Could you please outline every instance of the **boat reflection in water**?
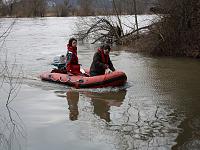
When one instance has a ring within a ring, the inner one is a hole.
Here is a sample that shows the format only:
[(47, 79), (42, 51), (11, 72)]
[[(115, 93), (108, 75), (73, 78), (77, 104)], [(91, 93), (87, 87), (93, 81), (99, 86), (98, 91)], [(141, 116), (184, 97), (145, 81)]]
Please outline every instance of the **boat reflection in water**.
[(69, 119), (73, 121), (78, 119), (79, 112), (78, 107), (79, 98), (79, 94), (82, 94), (87, 97), (91, 99), (90, 101), (93, 106), (93, 110), (95, 115), (99, 116), (100, 118), (105, 120), (105, 121), (109, 122), (111, 121), (110, 116), (110, 107), (115, 106), (115, 107), (119, 107), (121, 106), (126, 94), (126, 90), (123, 90), (115, 92), (102, 92), (104, 93), (91, 92), (87, 91), (81, 92), (70, 90), (65, 94), (68, 96), (66, 96), (68, 103), (69, 115)]
[(66, 96), (68, 103), (69, 115), (69, 119), (73, 121), (78, 119), (79, 112), (78, 109), (79, 93), (80, 92), (74, 91), (68, 90), (70, 91), (67, 91), (66, 95), (68, 96)]

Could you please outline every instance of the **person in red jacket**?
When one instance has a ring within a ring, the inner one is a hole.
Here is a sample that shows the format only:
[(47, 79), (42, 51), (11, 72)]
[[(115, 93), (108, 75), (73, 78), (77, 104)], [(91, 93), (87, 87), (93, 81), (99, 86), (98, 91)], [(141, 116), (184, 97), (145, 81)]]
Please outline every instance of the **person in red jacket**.
[(70, 38), (68, 43), (67, 46), (68, 52), (67, 50), (66, 61), (66, 68), (67, 72), (69, 72), (73, 74), (79, 74), (80, 72), (80, 66), (78, 62), (77, 49), (77, 40), (74, 38)]
[(111, 71), (115, 71), (115, 69), (110, 59), (109, 54), (109, 53), (111, 49), (109, 45), (103, 45), (103, 47), (102, 45), (94, 55), (93, 60), (93, 61), (90, 68), (90, 76), (94, 76), (101, 75), (105, 74), (105, 70), (108, 69), (113, 70)]

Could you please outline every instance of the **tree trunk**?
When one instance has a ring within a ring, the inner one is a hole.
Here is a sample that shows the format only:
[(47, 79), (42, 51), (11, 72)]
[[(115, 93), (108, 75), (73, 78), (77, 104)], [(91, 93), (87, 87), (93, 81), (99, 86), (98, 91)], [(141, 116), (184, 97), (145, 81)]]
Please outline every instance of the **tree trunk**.
[(138, 38), (139, 36), (138, 24), (137, 13), (137, 9), (136, 0), (132, 0), (134, 1), (134, 7), (135, 17), (135, 21), (137, 33)]

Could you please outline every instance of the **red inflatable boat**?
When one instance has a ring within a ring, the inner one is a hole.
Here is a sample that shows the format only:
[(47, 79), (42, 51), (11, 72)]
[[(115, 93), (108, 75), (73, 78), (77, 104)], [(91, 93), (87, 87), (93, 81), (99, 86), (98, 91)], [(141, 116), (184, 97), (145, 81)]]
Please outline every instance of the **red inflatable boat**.
[(51, 72), (46, 72), (40, 75), (40, 78), (43, 80), (55, 82), (68, 85), (77, 88), (98, 88), (107, 87), (112, 86), (110, 87), (122, 86), (126, 83), (127, 79), (127, 77), (125, 73), (120, 71), (116, 71), (103, 75), (95, 76), (91, 77), (88, 75), (80, 74), (82, 75), (74, 75), (66, 73), (53, 71)]

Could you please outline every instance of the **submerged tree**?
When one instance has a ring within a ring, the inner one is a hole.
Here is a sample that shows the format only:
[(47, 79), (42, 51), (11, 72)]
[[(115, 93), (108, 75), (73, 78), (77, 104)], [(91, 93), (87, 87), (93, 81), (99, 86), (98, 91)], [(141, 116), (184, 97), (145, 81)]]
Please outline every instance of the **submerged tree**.
[[(126, 24), (121, 18), (121, 11), (119, 8), (120, 1), (116, 0), (112, 0), (113, 10), (113, 14), (115, 14), (111, 16), (109, 11), (108, 10), (104, 10), (105, 12), (107, 11), (106, 16), (102, 17), (93, 17), (89, 20), (86, 18), (82, 18), (82, 21), (79, 21), (79, 23), (77, 23), (78, 31), (78, 38), (82, 40), (88, 37), (91, 37), (95, 40), (91, 43), (94, 43), (98, 41), (110, 43), (110, 44), (114, 43), (123, 45), (125, 44), (129, 44), (133, 39), (137, 39), (141, 30), (149, 28), (149, 26), (144, 27), (140, 28), (138, 27), (137, 16), (137, 8), (136, 1), (134, 0), (132, 4), (134, 7), (132, 8), (135, 13), (134, 14), (132, 24), (131, 26)], [(124, 29), (123, 26), (125, 26), (130, 29), (128, 32), (124, 33)], [(80, 29), (80, 25), (81, 23), (81, 27)]]

